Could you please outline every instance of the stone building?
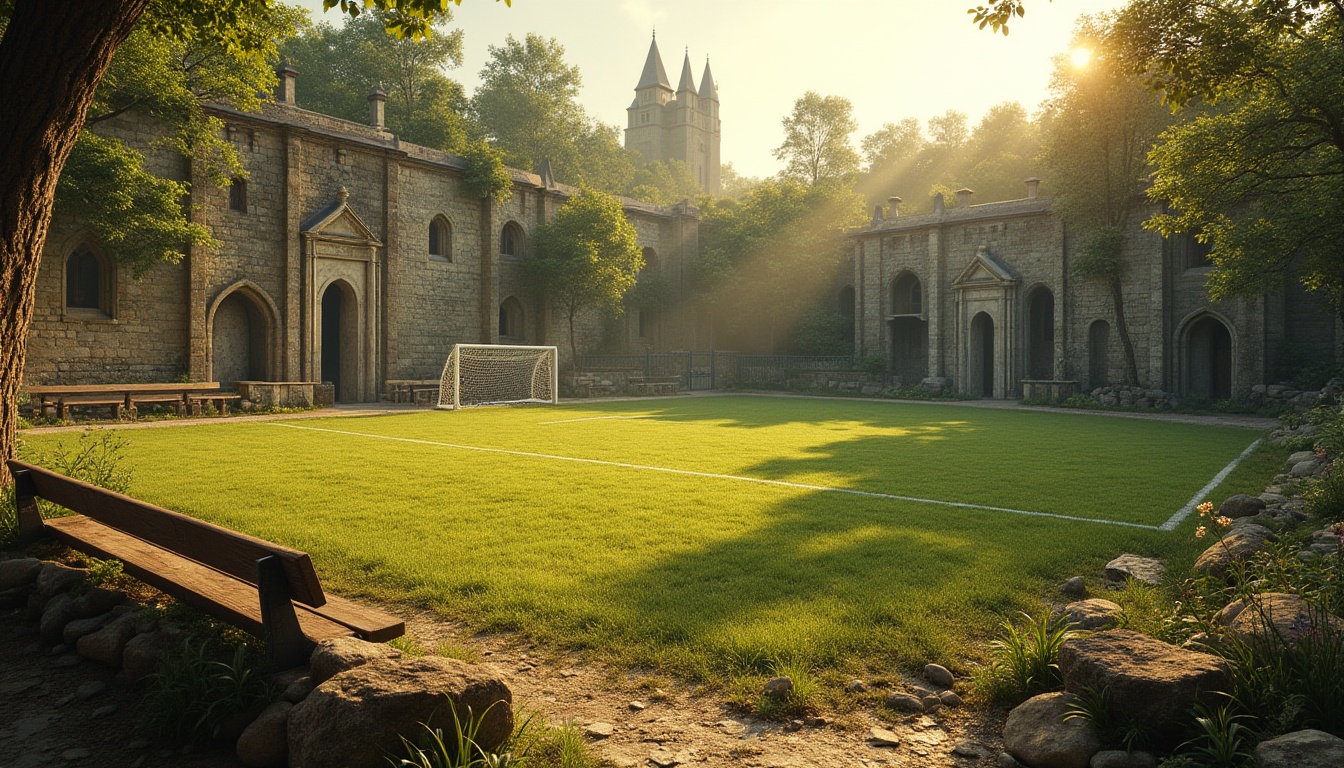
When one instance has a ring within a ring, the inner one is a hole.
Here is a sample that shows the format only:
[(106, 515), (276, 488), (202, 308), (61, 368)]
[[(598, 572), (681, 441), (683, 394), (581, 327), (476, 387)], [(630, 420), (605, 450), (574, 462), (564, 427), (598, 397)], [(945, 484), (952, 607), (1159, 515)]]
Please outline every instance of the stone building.
[[(451, 154), (405, 143), (384, 128), (382, 92), (371, 93), (367, 126), (306, 111), (295, 104), (296, 72), (282, 67), (276, 102), (257, 115), (215, 107), (248, 173), (225, 190), (197, 177), (188, 159), (154, 144), (163, 131), (144, 116), (126, 115), (98, 127), (146, 153), (148, 169), (162, 176), (191, 182), (192, 219), (209, 226), (220, 247), (190, 249), (179, 265), (159, 264), (138, 280), (105, 249), (85, 223), (56, 215), (42, 259), (25, 375), (28, 384), (202, 380), (333, 381), (338, 402), (376, 401), (386, 380), (436, 378), (454, 343), (558, 344), (566, 357), (563, 329), (521, 283), (518, 267), (534, 232), (575, 190), (541, 175), (512, 170), (513, 197), (503, 204), (486, 204), (463, 190), (464, 159)], [(691, 206), (662, 207), (623, 200), (649, 267), (679, 285), (683, 265), (698, 247), (698, 218)], [(680, 344), (673, 331), (634, 312), (618, 330), (630, 345)], [(603, 331), (594, 320), (585, 329), (590, 336)]]
[(651, 44), (641, 77), (635, 89), (636, 95), (628, 110), (628, 125), (625, 136), (625, 148), (638, 151), (648, 162), (677, 160), (686, 164), (707, 194), (716, 195), (720, 192), (720, 149), (721, 131), (718, 91), (707, 59), (698, 90), (693, 77), (688, 51), (685, 57), (678, 87), (674, 92), (665, 71), (655, 38)]
[[(956, 207), (945, 207), (939, 197), (931, 214), (900, 216), (898, 198), (891, 198), (886, 212), (879, 206), (870, 225), (853, 233), (852, 280), (840, 289), (840, 307), (855, 317), (855, 350), (861, 356), (882, 355), (891, 373), (907, 386), (932, 377), (944, 378), (953, 389), (975, 396), (1005, 398), (1022, 397), (1025, 381), (1077, 381), (1084, 391), (1124, 383), (1124, 359), (1111, 295), (1104, 285), (1069, 273), (1077, 244), (1033, 178), (1023, 199), (972, 206), (970, 189), (959, 192)], [(1123, 292), (1125, 316), (1134, 347), (1140, 386), (1184, 397), (1221, 398), (1246, 396), (1257, 385), (1277, 382), (1290, 358), (1343, 361), (1344, 329), (1333, 315), (1295, 282), (1283, 292), (1213, 303), (1207, 298), (1208, 248), (1188, 237), (1165, 239), (1134, 223), (1127, 239)]]

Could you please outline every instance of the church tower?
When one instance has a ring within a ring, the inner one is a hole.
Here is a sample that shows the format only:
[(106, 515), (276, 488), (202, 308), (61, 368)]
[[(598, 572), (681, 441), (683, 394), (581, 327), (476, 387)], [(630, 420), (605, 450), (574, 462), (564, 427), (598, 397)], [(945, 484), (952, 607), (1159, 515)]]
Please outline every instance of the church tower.
[(635, 89), (635, 98), (628, 110), (625, 147), (639, 152), (648, 162), (677, 160), (686, 164), (707, 194), (718, 194), (720, 190), (720, 129), (718, 91), (707, 60), (698, 89), (695, 83), (688, 52), (684, 60), (678, 87), (674, 91), (665, 71), (655, 37), (651, 45), (641, 77)]

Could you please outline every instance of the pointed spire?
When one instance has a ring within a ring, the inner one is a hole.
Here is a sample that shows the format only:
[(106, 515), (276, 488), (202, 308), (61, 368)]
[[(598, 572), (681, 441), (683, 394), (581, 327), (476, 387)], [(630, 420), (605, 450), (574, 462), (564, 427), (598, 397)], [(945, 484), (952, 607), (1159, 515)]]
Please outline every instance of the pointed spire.
[(678, 93), (686, 91), (695, 93), (696, 89), (690, 63), (688, 50), (687, 49), (679, 85), (677, 89)]
[(717, 86), (712, 74), (708, 57), (706, 57), (706, 65), (702, 76), (699, 93), (700, 98), (706, 100), (718, 101), (717, 90)]
[(664, 68), (659, 50), (657, 46), (655, 33), (639, 83), (636, 87), (636, 90), (652, 87), (659, 86), (671, 91), (672, 89)]

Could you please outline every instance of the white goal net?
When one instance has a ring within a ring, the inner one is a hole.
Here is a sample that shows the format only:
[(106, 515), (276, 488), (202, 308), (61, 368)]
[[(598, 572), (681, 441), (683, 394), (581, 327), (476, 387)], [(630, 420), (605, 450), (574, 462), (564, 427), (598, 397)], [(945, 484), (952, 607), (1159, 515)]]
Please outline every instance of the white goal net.
[(437, 408), (452, 409), (478, 405), (532, 403), (556, 403), (558, 399), (558, 363), (557, 348), (553, 346), (528, 346), (456, 344), (449, 356), (442, 374)]

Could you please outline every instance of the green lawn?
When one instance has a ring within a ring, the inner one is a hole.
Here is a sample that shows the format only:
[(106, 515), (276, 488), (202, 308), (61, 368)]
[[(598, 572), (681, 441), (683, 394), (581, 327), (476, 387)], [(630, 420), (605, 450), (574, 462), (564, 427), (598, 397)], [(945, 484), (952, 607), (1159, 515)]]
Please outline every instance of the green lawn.
[[(1034, 607), (1055, 582), (1077, 573), (1097, 574), (1103, 561), (1126, 550), (1188, 560), (1195, 548), (1188, 522), (1172, 533), (1099, 521), (1159, 526), (1260, 435), (1241, 429), (1096, 416), (822, 399), (734, 396), (404, 414), (391, 416), (157, 428), (121, 431), (137, 497), (310, 552), (324, 580), (340, 592), (435, 606), (480, 628), (517, 630), (556, 647), (597, 649), (619, 663), (646, 664), (717, 680), (770, 660), (854, 673), (935, 659), (957, 666), (1003, 614)], [(1212, 496), (1258, 491), (1282, 460), (1276, 452), (1261, 447)], [(749, 478), (1095, 519), (1088, 522), (756, 482)], [(29, 453), (48, 451), (68, 434), (27, 436)]]

